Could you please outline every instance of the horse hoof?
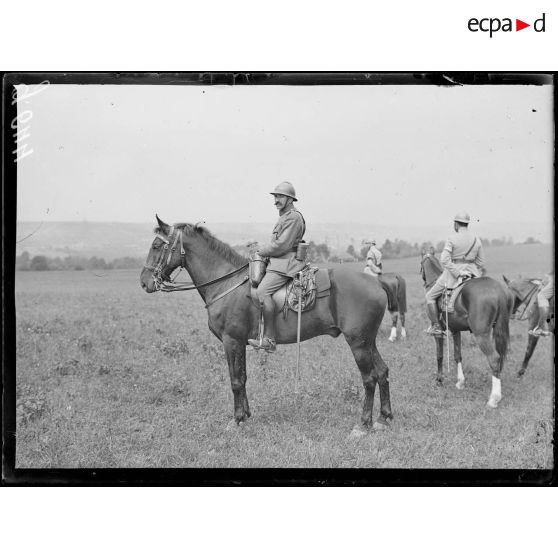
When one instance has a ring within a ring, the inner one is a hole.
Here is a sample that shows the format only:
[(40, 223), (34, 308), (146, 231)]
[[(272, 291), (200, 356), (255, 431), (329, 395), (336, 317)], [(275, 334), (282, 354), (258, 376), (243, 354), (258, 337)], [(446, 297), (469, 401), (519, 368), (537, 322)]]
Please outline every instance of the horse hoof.
[(464, 382), (462, 381), (458, 381), (456, 384), (456, 388), (459, 390), (463, 390), (464, 388)]
[(355, 425), (348, 437), (349, 440), (355, 440), (360, 438), (366, 435), (367, 431), (363, 426), (359, 425)]
[(397, 339), (395, 338), (390, 337), (389, 336), (388, 341), (393, 342)]
[(379, 431), (384, 431), (389, 429), (389, 424), (386, 422), (376, 421), (373, 426), (373, 430), (376, 432)]
[(521, 377), (525, 374), (526, 370), (524, 369), (520, 369), (517, 374), (519, 376), (517, 377)]
[(491, 409), (496, 409), (498, 406), (498, 402), (493, 400), (489, 400), (487, 403), (487, 407)]
[(243, 427), (245, 423), (245, 421), (238, 421), (235, 419), (231, 419), (225, 428), (225, 431), (229, 432), (233, 432), (238, 431), (238, 429)]

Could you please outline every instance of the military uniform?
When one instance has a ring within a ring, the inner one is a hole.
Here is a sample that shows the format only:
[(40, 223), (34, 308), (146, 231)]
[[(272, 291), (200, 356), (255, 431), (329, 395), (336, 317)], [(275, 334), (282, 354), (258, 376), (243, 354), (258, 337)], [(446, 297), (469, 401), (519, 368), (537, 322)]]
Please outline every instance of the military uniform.
[(426, 294), (426, 299), (427, 303), (436, 303), (437, 298), (441, 295), (445, 287), (449, 288), (453, 288), (458, 285), (458, 280), (461, 275), (469, 275), (475, 277), (481, 277), (484, 266), (484, 254), (481, 241), (476, 237), (466, 228), (461, 228), (447, 240), (441, 255), (440, 260), (444, 270), (433, 286)]
[(372, 245), (368, 251), (366, 258), (367, 266), (370, 274), (376, 276), (382, 274), (382, 262), (381, 264), (382, 257), (382, 253), (377, 249), (375, 245)]
[(263, 257), (269, 257), (269, 262), (265, 275), (257, 289), (258, 298), (262, 300), (264, 296), (271, 295), (304, 268), (305, 263), (296, 259), (296, 251), (298, 244), (302, 239), (305, 232), (305, 222), (301, 213), (292, 205), (289, 209), (283, 211), (273, 229), (270, 242), (257, 251)]
[(275, 306), (272, 295), (305, 267), (305, 262), (296, 259), (297, 246), (302, 240), (305, 230), (305, 221), (300, 212), (293, 206), (292, 202), (297, 201), (295, 190), (291, 183), (282, 181), (271, 194), (275, 196), (275, 204), (279, 210), (279, 218), (273, 229), (270, 242), (257, 251), (262, 258), (270, 258), (266, 273), (257, 288), (257, 295), (260, 302), (263, 316), (263, 333), (260, 339), (248, 339), (248, 343), (255, 348), (272, 352), (276, 351), (275, 330)]
[(537, 325), (533, 330), (529, 331), (530, 334), (536, 336), (547, 336), (551, 333), (548, 330), (547, 321), (550, 311), (550, 299), (554, 297), (554, 272), (550, 272), (547, 276), (546, 280), (543, 283), (542, 287), (537, 296), (537, 301), (539, 309), (539, 320)]

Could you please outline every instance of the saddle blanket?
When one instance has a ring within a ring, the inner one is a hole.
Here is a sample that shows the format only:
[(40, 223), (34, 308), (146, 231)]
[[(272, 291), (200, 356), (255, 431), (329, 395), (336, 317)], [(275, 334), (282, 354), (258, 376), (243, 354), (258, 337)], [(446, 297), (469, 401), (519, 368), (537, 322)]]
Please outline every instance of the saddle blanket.
[(464, 286), (470, 279), (466, 279), (453, 288), (445, 288), (440, 299), (440, 312), (445, 313), (453, 313), (454, 311), (455, 302), (457, 298)]

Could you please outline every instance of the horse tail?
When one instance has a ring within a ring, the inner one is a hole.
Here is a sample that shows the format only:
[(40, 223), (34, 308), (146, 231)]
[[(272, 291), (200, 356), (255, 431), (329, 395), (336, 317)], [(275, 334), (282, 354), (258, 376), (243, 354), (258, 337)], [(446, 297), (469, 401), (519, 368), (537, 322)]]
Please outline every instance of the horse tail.
[(407, 312), (406, 286), (406, 283), (403, 277), (399, 275), (396, 276), (398, 283), (398, 292), (397, 296), (399, 313), (403, 314)]
[(499, 369), (501, 372), (509, 347), (509, 341), (510, 337), (509, 326), (510, 312), (508, 298), (503, 289), (498, 298), (498, 305), (499, 309), (497, 318), (493, 330), (496, 351), (499, 353)]
[(386, 292), (388, 301), (387, 307), (389, 312), (397, 311), (397, 302), (396, 293), (394, 293), (394, 289), (392, 285), (388, 281), (383, 279), (381, 275), (378, 278), (383, 289)]

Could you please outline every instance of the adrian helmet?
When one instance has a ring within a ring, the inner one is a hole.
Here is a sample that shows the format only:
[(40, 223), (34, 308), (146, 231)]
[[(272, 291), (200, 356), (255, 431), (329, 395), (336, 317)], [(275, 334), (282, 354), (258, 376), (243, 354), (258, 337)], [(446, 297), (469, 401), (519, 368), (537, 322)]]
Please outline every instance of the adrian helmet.
[(370, 240), (366, 239), (362, 241), (362, 245), (376, 245), (376, 240)]
[(470, 216), (467, 212), (463, 211), (461, 211), (455, 215), (454, 220), (456, 222), (467, 224), (470, 222)]
[(287, 196), (291, 198), (295, 201), (298, 201), (296, 197), (296, 193), (294, 187), (290, 182), (284, 181), (275, 187), (275, 190), (269, 194), (276, 195), (283, 195)]

